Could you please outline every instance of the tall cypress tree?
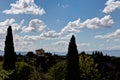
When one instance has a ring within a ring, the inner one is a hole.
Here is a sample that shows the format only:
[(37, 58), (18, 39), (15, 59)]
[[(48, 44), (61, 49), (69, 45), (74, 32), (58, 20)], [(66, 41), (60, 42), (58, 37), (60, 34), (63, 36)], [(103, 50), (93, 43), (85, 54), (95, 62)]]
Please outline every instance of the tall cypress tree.
[(80, 76), (79, 63), (79, 59), (78, 52), (75, 39), (74, 35), (73, 35), (69, 43), (68, 51), (67, 55), (67, 59), (66, 63), (67, 61), (66, 65), (67, 63), (66, 69), (66, 73), (65, 80), (80, 80)]
[(13, 40), (12, 29), (10, 25), (7, 30), (7, 34), (5, 44), (4, 52), (4, 56), (3, 69), (8, 70), (14, 70), (15, 68), (16, 57), (16, 53), (14, 51), (14, 45)]

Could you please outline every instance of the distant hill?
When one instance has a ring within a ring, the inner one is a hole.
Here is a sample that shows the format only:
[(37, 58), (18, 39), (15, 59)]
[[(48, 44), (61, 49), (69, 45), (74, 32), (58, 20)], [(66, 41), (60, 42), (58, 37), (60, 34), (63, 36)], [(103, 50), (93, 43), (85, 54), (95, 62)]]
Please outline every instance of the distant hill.
[(3, 55), (4, 53), (4, 51), (0, 50), (0, 55)]
[[(120, 50), (104, 50), (102, 51), (104, 55), (114, 56), (119, 57), (120, 57)], [(93, 51), (86, 51), (87, 53), (92, 54)]]
[[(20, 53), (22, 55), (26, 55), (28, 53), (26, 51), (22, 52), (21, 50), (21, 52), (19, 51), (15, 53), (19, 54)], [(4, 51), (0, 50), (0, 55), (4, 55)]]
[[(104, 50), (102, 51), (105, 56), (106, 54), (112, 56), (116, 56), (120, 57), (120, 50)], [(55, 54), (62, 55), (66, 55), (68, 53), (66, 52), (55, 52)], [(27, 51), (25, 51), (21, 52), (23, 51), (19, 52), (21, 51), (17, 52), (18, 55), (20, 53), (22, 55), (26, 55), (27, 53)], [(3, 55), (4, 53), (4, 51), (0, 50), (0, 55)], [(91, 54), (92, 54), (92, 51), (85, 51), (86, 53)]]
[[(106, 54), (110, 56), (115, 56), (120, 57), (120, 50), (104, 50), (102, 51), (105, 56)], [(66, 52), (55, 52), (55, 54), (62, 55), (66, 55), (68, 53)], [(86, 53), (91, 54), (92, 54), (93, 51), (85, 51)], [(82, 51), (81, 50), (81, 52), (82, 52)]]

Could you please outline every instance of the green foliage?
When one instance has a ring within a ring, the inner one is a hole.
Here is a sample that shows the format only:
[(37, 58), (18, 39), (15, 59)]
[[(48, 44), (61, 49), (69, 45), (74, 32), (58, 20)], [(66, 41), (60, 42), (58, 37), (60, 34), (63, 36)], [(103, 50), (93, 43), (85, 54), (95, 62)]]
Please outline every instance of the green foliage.
[(66, 73), (65, 80), (80, 80), (80, 74), (79, 65), (79, 61), (78, 52), (75, 39), (74, 34), (71, 39), (69, 44), (67, 57), (66, 62), (67, 66), (66, 64)]
[(43, 73), (39, 73), (38, 71), (34, 70), (34, 71), (30, 73), (29, 78), (28, 80), (46, 80), (46, 79)]
[(97, 68), (98, 65), (94, 63), (94, 59), (92, 58), (90, 58), (92, 57), (85, 54), (81, 54), (83, 55), (80, 55), (79, 60), (80, 64), (80, 68), (81, 72), (80, 76), (82, 80), (93, 80), (100, 79), (101, 74), (99, 74), (99, 70)]
[(47, 75), (48, 80), (64, 80), (65, 78), (65, 66), (66, 68), (65, 62), (60, 62), (56, 64), (52, 67), (51, 67), (46, 75)]
[(10, 70), (11, 71), (7, 71), (1, 68), (0, 69), (0, 80), (2, 80), (10, 77), (8, 75), (12, 74), (14, 72)]
[(10, 25), (7, 30), (7, 34), (5, 44), (5, 51), (4, 49), (5, 53), (4, 51), (4, 57), (3, 68), (6, 70), (15, 70), (16, 54), (14, 51), (14, 45), (13, 40), (12, 29)]
[(7, 71), (2, 68), (2, 63), (0, 63), (0, 80), (3, 80), (10, 77), (8, 75), (12, 74), (14, 72), (10, 70), (11, 71)]
[(15, 80), (46, 80), (46, 79), (43, 73), (41, 72), (36, 71), (36, 69), (32, 66), (24, 62), (17, 62), (16, 65), (16, 73), (17, 79)]
[(34, 71), (34, 68), (26, 63), (22, 62), (17, 62), (16, 65), (16, 72), (17, 80), (28, 80), (29, 78), (30, 73)]

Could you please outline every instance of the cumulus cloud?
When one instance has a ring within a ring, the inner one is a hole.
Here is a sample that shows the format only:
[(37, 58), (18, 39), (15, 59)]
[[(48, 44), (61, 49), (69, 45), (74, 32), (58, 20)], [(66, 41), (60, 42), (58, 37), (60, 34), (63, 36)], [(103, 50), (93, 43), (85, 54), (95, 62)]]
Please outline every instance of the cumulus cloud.
[(106, 27), (111, 27), (114, 23), (114, 22), (110, 15), (106, 15), (108, 16), (104, 16), (104, 17), (100, 19), (97, 17), (96, 17), (92, 19), (88, 19), (84, 22), (83, 23), (82, 25), (88, 28), (95, 29), (96, 28), (103, 27), (108, 28)]
[(22, 38), (24, 39), (22, 40), (31, 41), (44, 40), (48, 38), (42, 37), (39, 35), (26, 35)]
[[(13, 18), (9, 19), (7, 19), (3, 21), (0, 22), (0, 42), (1, 40), (0, 44), (4, 44), (4, 42), (8, 26), (12, 25), (10, 26), (12, 26), (13, 33), (15, 44), (15, 45), (18, 51), (19, 50), (23, 48), (23, 46), (24, 46), (32, 44), (33, 41), (40, 40), (44, 38), (39, 36), (41, 35), (40, 34), (36, 35), (25, 35), (25, 34), (21, 36), (20, 35), (22, 31), (23, 33), (26, 29), (28, 32), (27, 28), (32, 27), (32, 30), (30, 30), (31, 32), (34, 31), (41, 31), (42, 33), (42, 31), (46, 26), (41, 20), (35, 19), (34, 19), (29, 22), (29, 26), (25, 27), (22, 27), (24, 23), (24, 20), (21, 20), (19, 24), (15, 22), (17, 21)], [(3, 46), (4, 45), (0, 46), (3, 47)]]
[(110, 15), (106, 15), (108, 16), (104, 16), (104, 17), (100, 19), (101, 18), (96, 17), (92, 19), (88, 19), (83, 22), (80, 21), (80, 19), (73, 21), (68, 23), (66, 27), (65, 27), (61, 30), (62, 34), (63, 32), (67, 32), (72, 33), (81, 31), (78, 29), (83, 28), (85, 28), (94, 29), (102, 27), (106, 28), (111, 27), (114, 23), (114, 22)]
[[(6, 31), (7, 31), (7, 27), (10, 25), (12, 26), (13, 32), (15, 36), (13, 37), (16, 39), (14, 39), (16, 43), (14, 44), (19, 47), (16, 47), (20, 49), (20, 47), (17, 45), (20, 44), (21, 48), (26, 48), (21, 46), (24, 45), (22, 46), (27, 45), (25, 46), (29, 45), (33, 45), (32, 43), (35, 41), (41, 40), (52, 39), (59, 39), (63, 40), (70, 39), (71, 35), (76, 33), (80, 32), (80, 29), (85, 28), (94, 29), (98, 28), (103, 27), (107, 28), (113, 25), (114, 21), (112, 19), (110, 15), (106, 16), (100, 19), (101, 18), (96, 17), (92, 19), (88, 19), (83, 22), (80, 21), (80, 19), (73, 21), (69, 22), (64, 28), (59, 31), (61, 32), (58, 32), (54, 30), (47, 30), (47, 25), (41, 20), (37, 19), (33, 19), (29, 21), (28, 25), (24, 25), (23, 27), (24, 21), (25, 20), (21, 20), (19, 24), (15, 22), (17, 21), (16, 20), (12, 18), (10, 19), (8, 19), (2, 22), (0, 22), (0, 35), (4, 36), (2, 37), (0, 36), (1, 39), (5, 39)], [(55, 43), (53, 43), (57, 45), (69, 44), (64, 41), (60, 41)], [(83, 47), (85, 48), (91, 44), (87, 43), (83, 43), (85, 44), (80, 44), (79, 47)], [(116, 33), (117, 35), (119, 31), (116, 31)], [(34, 34), (31, 34), (33, 33), (33, 32), (37, 32)], [(30, 35), (27, 33), (31, 33)], [(21, 34), (22, 33), (24, 34)], [(21, 41), (21, 44), (20, 43)]]
[(51, 30), (47, 32), (43, 32), (40, 36), (46, 38), (57, 38), (61, 36), (63, 34), (59, 33), (55, 32), (57, 31)]
[(96, 17), (92, 19), (87, 19), (87, 20), (83, 22), (79, 21), (81, 20), (79, 19), (75, 21), (69, 22), (63, 29), (62, 28), (60, 32), (56, 32), (55, 30), (51, 30), (42, 32), (42, 35), (41, 33), (40, 37), (49, 38), (58, 38), (62, 36), (63, 34), (66, 35), (72, 34), (80, 32), (81, 27), (82, 28), (85, 28), (94, 29), (102, 27), (106, 28), (111, 27), (114, 23), (114, 22), (111, 17), (110, 15), (106, 15), (108, 16), (104, 16), (104, 17), (100, 19), (97, 17)]
[(18, 24), (14, 22), (16, 22), (15, 19), (11, 18), (12, 19), (7, 19), (1, 22), (0, 23), (0, 33), (1, 35), (5, 35), (7, 30), (7, 27), (11, 25), (14, 33), (20, 32), (21, 31), (20, 24), (21, 24), (23, 23)]
[(27, 27), (23, 27), (22, 31), (23, 29), (23, 32), (38, 32), (36, 31), (42, 32), (45, 28), (46, 26), (42, 20), (37, 19), (33, 19), (29, 22), (29, 26)]
[(6, 21), (0, 22), (0, 26), (8, 26), (14, 23), (15, 21), (16, 20), (12, 18), (10, 19), (9, 19), (4, 20)]
[(7, 19), (1, 22), (0, 23), (0, 34), (5, 34), (7, 30), (8, 25), (9, 26), (12, 26), (12, 29), (14, 33), (18, 33), (23, 32), (25, 33), (30, 32), (43, 32), (46, 27), (46, 26), (42, 20), (37, 19), (33, 19), (30, 21), (28, 26), (24, 26), (23, 28), (24, 20), (21, 20), (19, 24), (15, 22), (17, 21), (13, 18), (10, 19)]
[(95, 38), (103, 39), (116, 38), (120, 38), (120, 29), (117, 29), (115, 32), (106, 34), (107, 35), (96, 35)]
[(22, 13), (26, 14), (30, 14), (41, 15), (45, 14), (45, 10), (44, 9), (37, 6), (34, 2), (34, 0), (17, 0), (16, 3), (14, 3), (10, 4), (11, 8), (8, 10), (4, 10), (3, 13), (10, 14), (24, 14)]
[(108, 0), (105, 4), (106, 6), (103, 10), (104, 13), (110, 13), (116, 10), (116, 9), (120, 9), (120, 1), (110, 0)]

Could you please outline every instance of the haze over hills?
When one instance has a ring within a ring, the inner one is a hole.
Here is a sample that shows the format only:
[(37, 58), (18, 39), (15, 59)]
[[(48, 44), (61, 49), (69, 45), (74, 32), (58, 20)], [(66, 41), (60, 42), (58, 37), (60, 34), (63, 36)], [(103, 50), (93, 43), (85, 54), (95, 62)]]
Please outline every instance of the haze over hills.
[[(105, 56), (106, 54), (110, 56), (113, 56), (120, 57), (120, 50), (104, 50), (102, 51)], [(66, 52), (56, 52), (56, 54), (62, 55), (66, 55), (68, 53)], [(91, 54), (92, 54), (93, 51), (85, 51), (86, 53)], [(81, 50), (81, 52), (82, 52), (82, 51)], [(80, 52), (79, 51), (79, 53), (80, 53)]]
[[(102, 51), (105, 56), (106, 54), (110, 56), (113, 56), (120, 57), (120, 50), (104, 50)], [(66, 52), (55, 52), (52, 54), (65, 55), (68, 53)], [(17, 52), (17, 54), (21, 53), (21, 55), (23, 55), (27, 54), (27, 51), (25, 51), (21, 52), (23, 51), (19, 52), (21, 51)], [(0, 55), (3, 55), (4, 53), (4, 51), (0, 50)], [(87, 52), (85, 53), (92, 54), (92, 51), (84, 51)], [(52, 53), (52, 52), (51, 51), (51, 53)]]

